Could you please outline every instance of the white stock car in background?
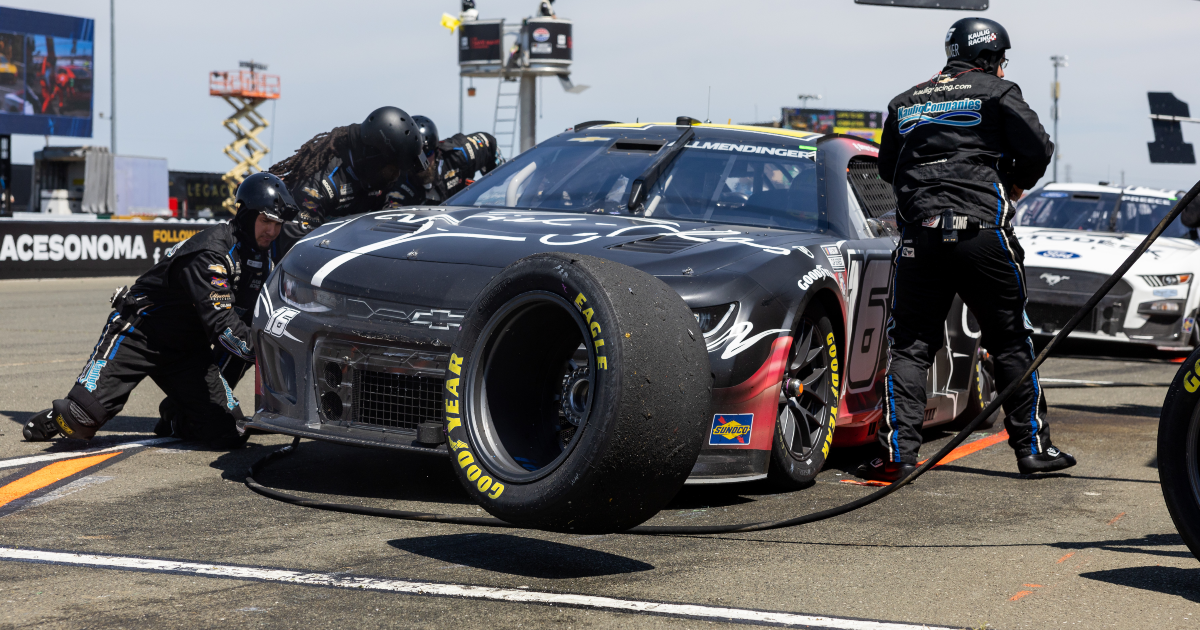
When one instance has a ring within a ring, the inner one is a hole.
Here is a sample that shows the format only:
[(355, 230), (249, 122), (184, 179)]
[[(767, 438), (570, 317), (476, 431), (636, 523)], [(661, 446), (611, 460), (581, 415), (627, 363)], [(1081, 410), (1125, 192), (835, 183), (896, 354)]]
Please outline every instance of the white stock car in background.
[[(1181, 192), (1136, 187), (1122, 188), (1103, 185), (1073, 184), (1049, 184), (1026, 195), (1019, 203), (1015, 232), (1024, 251), (1029, 300), (1026, 313), (1037, 334), (1053, 334), (1059, 330), (1181, 198)], [(1074, 337), (1151, 345), (1163, 350), (1189, 350), (1198, 344), (1195, 322), (1200, 295), (1191, 290), (1200, 266), (1200, 248), (1194, 234), (1176, 220), (1070, 336)]]

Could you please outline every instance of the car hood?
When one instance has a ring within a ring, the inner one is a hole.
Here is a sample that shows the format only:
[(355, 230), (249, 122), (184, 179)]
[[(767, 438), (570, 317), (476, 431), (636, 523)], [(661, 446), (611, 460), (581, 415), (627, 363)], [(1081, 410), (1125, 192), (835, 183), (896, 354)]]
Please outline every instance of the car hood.
[[(1015, 233), (1025, 253), (1025, 266), (1030, 267), (1048, 267), (1109, 274), (1115, 272), (1128, 256), (1144, 239), (1146, 235), (1041, 228), (1015, 227)], [(1195, 242), (1181, 238), (1160, 237), (1144, 255), (1131, 267), (1131, 273), (1183, 273), (1195, 271), (1195, 257), (1200, 248)]]
[(340, 264), (361, 256), (502, 268), (520, 258), (540, 252), (561, 251), (598, 256), (635, 267), (654, 275), (701, 275), (754, 255), (779, 256), (794, 254), (793, 247), (830, 238), (819, 234), (730, 225), (641, 218), (527, 210), (462, 208), (406, 209), (364, 214), (326, 225), (307, 240), (314, 247), (331, 251), (313, 271), (313, 283), (319, 286)]

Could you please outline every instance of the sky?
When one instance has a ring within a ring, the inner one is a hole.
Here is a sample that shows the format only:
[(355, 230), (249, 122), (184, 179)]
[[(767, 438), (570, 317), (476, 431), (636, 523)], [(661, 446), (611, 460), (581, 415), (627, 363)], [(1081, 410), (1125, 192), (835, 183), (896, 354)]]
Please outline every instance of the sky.
[[(455, 37), (438, 24), (442, 13), (458, 14), (458, 0), (341, 0), (334, 11), (326, 4), (261, 0), (252, 4), (222, 0), (195, 2), (116, 0), (118, 153), (167, 158), (170, 169), (222, 172), (233, 166), (221, 149), (233, 138), (220, 123), (233, 110), (221, 99), (207, 94), (207, 73), (237, 68), (239, 59), (269, 63), (268, 72), (282, 76), (282, 99), (261, 109), (273, 123), (263, 138), (274, 148), (266, 162), (283, 159), (316, 133), (363, 119), (374, 108), (389, 104), (433, 118), (444, 137), (458, 131), (459, 91)], [(581, 94), (566, 94), (553, 79), (543, 81), (537, 135), (543, 140), (578, 122), (597, 119), (673, 121), (678, 115), (736, 123), (777, 118), (781, 107), (799, 107), (798, 93), (821, 94), (809, 107), (883, 110), (894, 95), (936, 73), (944, 63), (944, 36), (950, 24), (970, 13), (857, 5), (851, 0), (558, 0), (557, 14), (574, 22), (573, 82), (592, 86)], [(1050, 132), (1052, 55), (1068, 55), (1069, 66), (1060, 70), (1060, 181), (1115, 182), (1186, 190), (1200, 177), (1197, 165), (1150, 165), (1146, 143), (1153, 140), (1146, 91), (1172, 91), (1200, 116), (1200, 42), (1193, 33), (1200, 20), (1200, 0), (994, 0), (983, 16), (1004, 24), (1014, 42), (1007, 71)], [(96, 19), (96, 114), (110, 112), (109, 5), (101, 0), (4, 0), (7, 6)], [(464, 100), (464, 131), (492, 131), (498, 79), (474, 79), (478, 95)], [(477, 0), (481, 19), (519, 20), (536, 12), (537, 0)], [(49, 138), (52, 145), (110, 144), (110, 121), (96, 117), (93, 139)], [(13, 140), (14, 162), (27, 163), (47, 141), (41, 136), (17, 136)], [(1200, 144), (1200, 125), (1185, 125), (1184, 140)]]

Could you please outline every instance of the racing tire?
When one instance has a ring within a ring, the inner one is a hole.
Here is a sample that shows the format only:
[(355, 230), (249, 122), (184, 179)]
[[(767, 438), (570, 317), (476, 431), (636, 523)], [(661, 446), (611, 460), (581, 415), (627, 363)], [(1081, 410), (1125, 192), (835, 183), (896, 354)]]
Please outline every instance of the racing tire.
[(1161, 413), (1158, 433), (1157, 458), (1160, 481), (1165, 503), (1179, 533), (1193, 554), (1200, 560), (1200, 348), (1191, 354), (1188, 360), (1180, 368), (1168, 391)]
[[(957, 431), (965, 427), (979, 415), (996, 396), (993, 358), (981, 347), (977, 347), (971, 367), (971, 375), (967, 392), (968, 398), (967, 408), (953, 420), (945, 425), (946, 429)], [(1001, 415), (1001, 411), (997, 410), (980, 424), (975, 429), (980, 430), (993, 428)]]
[(711, 408), (712, 379), (706, 346), (693, 315), (679, 295), (662, 281), (639, 270), (599, 258), (554, 252), (534, 255), (515, 261), (491, 280), (465, 314), (450, 357), (444, 393), (446, 429), (452, 468), (472, 499), (493, 516), (522, 527), (573, 533), (610, 533), (633, 527), (653, 516), (674, 497), (692, 470), (702, 445)]
[[(769, 483), (783, 490), (798, 490), (812, 485), (827, 460), (832, 443), (839, 397), (840, 375), (837, 342), (833, 324), (820, 304), (814, 302), (806, 308), (797, 326), (780, 390), (780, 403), (774, 435), (768, 477)], [(789, 387), (790, 380), (800, 381), (802, 388)]]

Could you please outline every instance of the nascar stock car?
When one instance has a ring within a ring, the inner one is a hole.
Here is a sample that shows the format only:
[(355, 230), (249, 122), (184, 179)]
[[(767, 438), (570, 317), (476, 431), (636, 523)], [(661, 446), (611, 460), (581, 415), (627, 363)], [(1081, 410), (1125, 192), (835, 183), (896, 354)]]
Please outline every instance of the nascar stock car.
[[(374, 212), (327, 223), (290, 250), (264, 288), (255, 311), (260, 387), (252, 428), (319, 440), (446, 455), (472, 498), (494, 515), (520, 525), (565, 531), (613, 531), (642, 522), (663, 507), (683, 484), (727, 483), (767, 478), (788, 489), (807, 486), (823, 467), (831, 447), (874, 441), (880, 420), (888, 285), (895, 238), (895, 197), (877, 173), (877, 147), (858, 138), (758, 127), (704, 124), (683, 117), (674, 124), (583, 123), (517, 156), (440, 206)], [(971, 421), (993, 396), (990, 362), (972, 315), (958, 301), (946, 322), (945, 344), (930, 369), (926, 426)]]
[[(1027, 315), (1036, 332), (1048, 335), (1057, 332), (1121, 263), (1175, 204), (1181, 193), (1138, 187), (1119, 188), (1106, 185), (1070, 184), (1049, 184), (1026, 195), (1018, 205), (1015, 232), (1024, 251), (1029, 297)], [(1200, 266), (1200, 248), (1193, 232), (1175, 221), (1070, 336), (1152, 345), (1164, 350), (1185, 351), (1199, 345), (1195, 322), (1200, 295), (1190, 290)]]

